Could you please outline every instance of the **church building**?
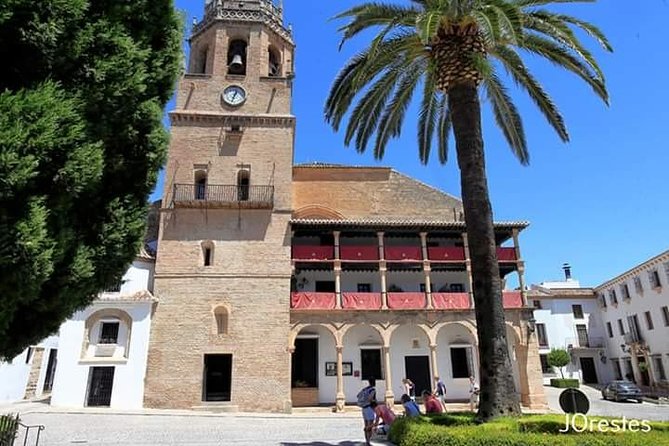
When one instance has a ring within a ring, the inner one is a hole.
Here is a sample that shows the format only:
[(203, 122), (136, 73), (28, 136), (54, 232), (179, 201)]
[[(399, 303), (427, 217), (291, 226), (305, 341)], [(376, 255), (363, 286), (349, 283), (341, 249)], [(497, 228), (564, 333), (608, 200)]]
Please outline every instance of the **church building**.
[[(144, 392), (144, 407), (288, 412), (296, 406), (331, 405), (339, 410), (355, 401), (355, 395), (368, 378), (377, 378), (377, 393), (390, 402), (400, 400), (403, 377), (414, 381), (417, 391), (433, 388), (435, 375), (445, 381), (450, 401), (468, 400), (469, 376), (478, 374), (477, 342), (468, 247), (461, 200), (388, 168), (317, 164), (293, 165), (296, 117), (291, 114), (295, 42), (282, 17), (283, 11), (270, 0), (214, 1), (206, 2), (203, 20), (193, 26), (188, 71), (179, 82), (176, 109), (171, 112), (171, 141), (161, 213), (154, 286), (155, 306), (151, 324)], [(504, 292), (509, 346), (518, 391), (525, 407), (544, 407), (542, 376), (532, 315), (524, 291)], [(524, 269), (518, 235), (527, 225), (526, 221), (495, 223), (501, 274), (517, 274), (523, 289)]]

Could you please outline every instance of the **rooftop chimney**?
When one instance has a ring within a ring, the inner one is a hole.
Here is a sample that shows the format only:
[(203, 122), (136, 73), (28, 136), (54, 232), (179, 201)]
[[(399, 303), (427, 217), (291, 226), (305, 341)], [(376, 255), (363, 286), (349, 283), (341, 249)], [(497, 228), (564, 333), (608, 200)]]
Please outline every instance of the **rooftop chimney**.
[(564, 269), (565, 279), (568, 281), (572, 279), (571, 272), (571, 266), (568, 264), (570, 263), (564, 263), (562, 267), (563, 271)]

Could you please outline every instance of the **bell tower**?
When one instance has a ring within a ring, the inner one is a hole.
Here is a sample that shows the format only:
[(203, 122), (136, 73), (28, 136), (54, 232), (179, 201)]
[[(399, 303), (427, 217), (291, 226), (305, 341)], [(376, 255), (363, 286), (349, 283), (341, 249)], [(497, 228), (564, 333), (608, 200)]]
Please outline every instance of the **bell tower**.
[(289, 328), (290, 284), (290, 223), (292, 200), (292, 172), (295, 119), (291, 112), (294, 44), (290, 30), (283, 25), (283, 9), (270, 0), (207, 0), (203, 18), (193, 24), (187, 70), (179, 83), (175, 110), (170, 113), (171, 137), (164, 189), (154, 287), (158, 301), (152, 323), (145, 389), (146, 407), (189, 408), (214, 405), (233, 410), (290, 411), (290, 355), (287, 350)]

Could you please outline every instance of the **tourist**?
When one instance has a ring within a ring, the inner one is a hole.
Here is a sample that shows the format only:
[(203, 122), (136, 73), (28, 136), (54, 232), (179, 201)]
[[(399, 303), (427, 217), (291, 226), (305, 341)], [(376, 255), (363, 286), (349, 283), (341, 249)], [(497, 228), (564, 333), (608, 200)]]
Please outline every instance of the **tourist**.
[(443, 381), (436, 375), (434, 379), (435, 381), (435, 389), (434, 393), (437, 397), (443, 408), (446, 412), (446, 387)]
[(420, 410), (416, 402), (411, 399), (409, 395), (404, 394), (401, 396), (401, 400), (404, 410), (404, 415), (407, 417), (415, 417), (420, 415)]
[(407, 378), (403, 378), (402, 382), (404, 389), (404, 394), (408, 395), (409, 396), (411, 400), (415, 401), (415, 386), (413, 382), (409, 379)]
[(429, 391), (425, 390), (422, 393), (423, 403), (425, 406), (425, 411), (427, 414), (434, 413), (443, 413), (443, 408), (441, 402), (432, 394)]
[(371, 404), (372, 409), (374, 410), (376, 416), (374, 424), (374, 429), (377, 434), (386, 435), (389, 433), (390, 427), (394, 421), (396, 417), (395, 413), (385, 404), (378, 404), (375, 400)]
[(477, 383), (475, 378), (472, 374), (469, 379), (470, 381), (470, 410), (473, 411), (478, 407), (479, 398), (480, 390), (478, 383)]
[(362, 389), (357, 396), (357, 405), (361, 407), (364, 424), (364, 430), (366, 445), (369, 446), (371, 445), (370, 441), (376, 416), (375, 412), (371, 405), (376, 402), (376, 398), (375, 379), (371, 378), (369, 380), (369, 385)]

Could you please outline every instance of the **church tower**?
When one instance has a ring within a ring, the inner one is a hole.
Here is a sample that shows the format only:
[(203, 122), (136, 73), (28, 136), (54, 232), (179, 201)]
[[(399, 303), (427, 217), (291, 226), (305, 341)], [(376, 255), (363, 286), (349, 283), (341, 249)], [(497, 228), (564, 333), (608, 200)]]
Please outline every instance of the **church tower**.
[(270, 0), (208, 0), (203, 19), (193, 25), (188, 68), (178, 87), (176, 110), (171, 112), (171, 141), (166, 172), (154, 287), (158, 301), (153, 319), (145, 386), (145, 407), (186, 408), (210, 406), (224, 410), (290, 411), (290, 355), (286, 349), (289, 335), (291, 189), (295, 119), (291, 112), (294, 44), (290, 30), (283, 25), (283, 10)]

